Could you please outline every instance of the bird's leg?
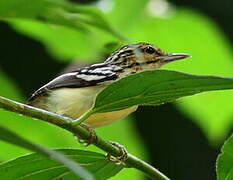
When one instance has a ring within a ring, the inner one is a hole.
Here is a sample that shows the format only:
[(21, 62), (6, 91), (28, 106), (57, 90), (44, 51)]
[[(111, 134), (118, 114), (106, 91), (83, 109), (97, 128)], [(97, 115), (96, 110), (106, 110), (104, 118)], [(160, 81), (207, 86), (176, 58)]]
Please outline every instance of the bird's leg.
[(89, 135), (88, 139), (82, 139), (76, 135), (75, 135), (77, 138), (78, 142), (80, 142), (83, 146), (87, 146), (97, 141), (97, 137), (96, 133), (93, 128), (92, 128), (88, 125), (84, 123), (81, 123), (80, 126), (87, 130), (89, 132), (90, 136)]
[(109, 143), (116, 147), (121, 151), (121, 155), (116, 157), (112, 156), (109, 152), (107, 155), (108, 160), (112, 162), (122, 163), (122, 162), (124, 163), (128, 157), (128, 153), (125, 147), (116, 142), (107, 141), (109, 142)]

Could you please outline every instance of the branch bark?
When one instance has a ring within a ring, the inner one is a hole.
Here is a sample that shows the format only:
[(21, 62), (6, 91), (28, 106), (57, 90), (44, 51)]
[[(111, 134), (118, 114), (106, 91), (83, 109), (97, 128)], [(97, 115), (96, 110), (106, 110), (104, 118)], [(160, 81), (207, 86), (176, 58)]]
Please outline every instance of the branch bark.
[[(68, 131), (76, 135), (77, 135), (83, 139), (88, 139), (90, 135), (88, 131), (82, 127), (78, 125), (79, 126), (71, 124), (74, 120), (72, 119), (67, 117), (61, 116), (57, 114), (33, 107), (17, 102), (0, 96), (0, 108), (13, 112), (20, 114), (38, 119), (55, 125), (67, 130)], [(169, 180), (169, 178), (164, 175), (156, 169), (147, 163), (140, 159), (130, 154), (128, 154), (128, 158), (125, 162), (126, 165), (137, 169), (143, 172), (148, 176), (153, 179), (158, 180)], [(121, 154), (120, 150), (100, 137), (98, 135), (97, 140), (97, 141), (93, 144), (104, 151), (114, 156), (120, 156)]]

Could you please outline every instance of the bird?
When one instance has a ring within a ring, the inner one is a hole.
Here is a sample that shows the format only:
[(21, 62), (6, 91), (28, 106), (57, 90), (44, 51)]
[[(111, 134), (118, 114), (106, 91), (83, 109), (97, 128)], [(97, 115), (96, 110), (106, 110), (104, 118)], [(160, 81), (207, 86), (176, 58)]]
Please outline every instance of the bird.
[[(120, 48), (108, 56), (103, 63), (99, 63), (84, 67), (78, 68), (78, 69), (61, 75), (52, 80), (34, 92), (28, 100), (28, 104), (32, 106), (56, 113), (63, 116), (67, 116), (73, 119), (77, 119), (87, 111), (93, 107), (97, 95), (111, 84), (121, 79), (139, 72), (158, 69), (163, 65), (177, 60), (186, 58), (190, 56), (189, 54), (181, 53), (166, 53), (159, 48), (149, 43), (140, 42), (126, 45)], [(85, 124), (92, 128), (96, 128), (104, 126), (113, 122), (119, 119), (122, 119), (136, 110), (138, 106), (134, 106), (123, 109), (110, 112), (98, 113), (93, 114), (84, 121)]]

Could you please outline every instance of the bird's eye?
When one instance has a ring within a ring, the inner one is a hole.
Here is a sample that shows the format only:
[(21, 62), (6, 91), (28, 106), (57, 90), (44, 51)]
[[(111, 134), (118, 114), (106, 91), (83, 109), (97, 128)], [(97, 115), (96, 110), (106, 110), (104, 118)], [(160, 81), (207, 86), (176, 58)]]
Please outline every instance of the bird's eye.
[(155, 49), (152, 47), (146, 47), (145, 50), (146, 53), (151, 54), (155, 53)]

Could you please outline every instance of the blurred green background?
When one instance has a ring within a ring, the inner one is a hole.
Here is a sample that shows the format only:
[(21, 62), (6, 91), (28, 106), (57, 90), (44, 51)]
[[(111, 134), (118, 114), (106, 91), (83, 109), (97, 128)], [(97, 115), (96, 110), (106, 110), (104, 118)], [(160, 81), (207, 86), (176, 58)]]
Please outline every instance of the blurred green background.
[[(176, 102), (156, 107), (140, 107), (138, 111), (129, 117), (97, 130), (97, 134), (107, 140), (116, 141), (125, 146), (129, 152), (149, 162), (172, 179), (187, 180), (215, 180), (215, 161), (220, 147), (232, 130), (233, 106), (233, 91), (219, 91), (205, 93), (181, 99)], [(231, 22), (233, 17), (233, 0), (204, 0), (197, 0), (193, 1), (185, 0), (95, 0), (72, 0), (73, 3), (86, 5), (98, 8), (104, 13), (104, 17), (118, 33), (127, 38), (129, 42), (149, 42), (168, 52), (180, 52), (193, 54), (191, 58), (168, 65), (162, 68), (198, 74), (208, 74), (233, 76), (233, 56), (232, 52), (233, 32), (233, 26)], [(19, 101), (24, 102), (33, 91), (59, 74), (70, 65), (74, 63), (79, 66), (103, 61), (109, 50), (106, 44), (115, 43), (125, 44), (127, 42), (119, 42), (118, 38), (100, 29), (90, 26), (88, 32), (69, 27), (48, 24), (40, 20), (31, 20), (23, 18), (13, 18), (0, 22), (0, 95)], [(8, 112), (0, 109), (0, 124), (14, 131), (32, 141), (50, 147), (63, 147), (82, 148), (71, 134), (52, 125)], [(26, 153), (27, 151), (15, 146), (0, 142), (0, 161), (5, 161)], [(126, 169), (111, 179), (133, 179), (137, 180), (146, 179), (141, 173), (133, 169)], [(100, 151), (93, 147), (87, 148)]]

